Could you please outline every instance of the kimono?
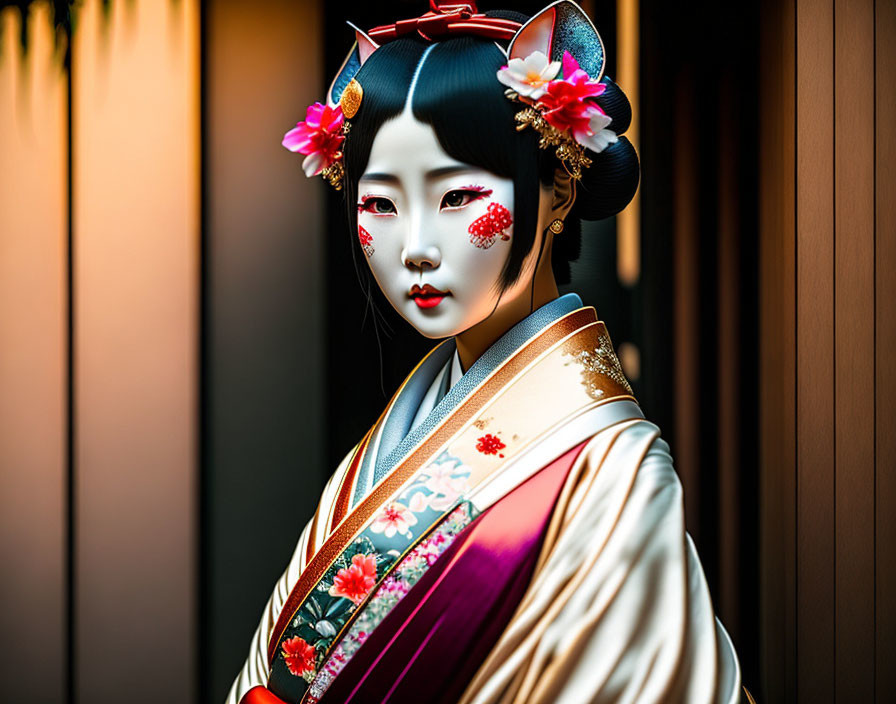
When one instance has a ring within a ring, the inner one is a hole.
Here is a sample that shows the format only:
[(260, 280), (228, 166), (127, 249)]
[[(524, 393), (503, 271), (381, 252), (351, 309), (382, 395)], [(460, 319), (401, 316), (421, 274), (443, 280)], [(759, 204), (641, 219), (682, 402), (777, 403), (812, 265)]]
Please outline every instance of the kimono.
[(346, 702), (459, 702), (466, 704), (625, 702), (740, 702), (740, 671), (733, 645), (714, 614), (701, 565), (684, 525), (682, 495), (667, 446), (656, 426), (645, 420), (622, 372), (604, 324), (571, 293), (546, 304), (512, 328), (463, 374), (452, 339), (441, 343), (410, 373), (378, 420), (334, 473), (265, 609), (246, 662), (233, 685), (227, 704)]

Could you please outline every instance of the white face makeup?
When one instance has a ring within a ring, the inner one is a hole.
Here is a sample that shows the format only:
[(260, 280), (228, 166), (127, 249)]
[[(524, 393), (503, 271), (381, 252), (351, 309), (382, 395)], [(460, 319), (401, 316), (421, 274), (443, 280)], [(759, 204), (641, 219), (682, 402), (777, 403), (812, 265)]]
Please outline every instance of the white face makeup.
[(369, 161), (358, 187), (358, 235), (376, 281), (392, 305), (412, 325), (426, 337), (439, 338), (459, 334), (489, 317), (503, 299), (514, 297), (513, 289), (500, 296), (498, 280), (509, 255), (513, 232), (513, 181), (451, 158), (442, 149), (431, 127), (415, 119), (409, 110), (383, 125), (373, 141)]

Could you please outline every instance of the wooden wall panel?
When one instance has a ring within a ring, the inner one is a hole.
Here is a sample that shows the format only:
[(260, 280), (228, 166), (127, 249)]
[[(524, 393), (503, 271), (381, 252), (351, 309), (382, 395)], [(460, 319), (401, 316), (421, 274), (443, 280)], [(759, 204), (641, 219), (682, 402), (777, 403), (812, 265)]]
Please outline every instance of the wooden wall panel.
[(775, 118), (760, 122), (760, 158), (761, 190), (759, 219), (760, 241), (759, 301), (760, 309), (760, 532), (761, 578), (761, 659), (763, 678), (758, 700), (774, 703), (796, 700), (796, 513), (796, 352), (795, 131), (796, 66), (795, 61), (795, 2), (763, 2), (762, 54), (769, 67), (760, 83), (760, 104), (777, 106)]
[(875, 112), (875, 263), (874, 277), (875, 321), (875, 432), (876, 488), (874, 509), (876, 582), (875, 591), (876, 626), (875, 630), (876, 702), (889, 702), (896, 687), (896, 600), (896, 465), (896, 334), (896, 199), (896, 127), (896, 3), (889, 0), (877, 0), (875, 8), (876, 17), (875, 46), (876, 55)]
[[(764, 346), (796, 356), (796, 456), (793, 468), (774, 454), (778, 443), (787, 448), (789, 431), (775, 424), (781, 414), (772, 376), (762, 376), (763, 479), (770, 489), (788, 484), (784, 477), (795, 471), (798, 489), (795, 509), (764, 490), (764, 515), (770, 519), (763, 541), (765, 656), (765, 687), (769, 701), (829, 701), (890, 701), (896, 680), (891, 662), (896, 654), (896, 612), (893, 608), (896, 488), (893, 410), (896, 382), (892, 352), (896, 339), (893, 304), (896, 299), (896, 218), (892, 163), (896, 156), (893, 125), (896, 121), (896, 58), (892, 49), (896, 35), (896, 11), (890, 3), (868, 0), (796, 0), (796, 31), (769, 32), (765, 42), (781, 51), (766, 51), (764, 75), (793, 75), (796, 101), (771, 115), (769, 133), (795, 127), (796, 163), (776, 159), (769, 144), (762, 174), (764, 251), (761, 290), (769, 292), (763, 305)], [(796, 215), (796, 281), (791, 293), (788, 273), (770, 259), (787, 251), (776, 246), (790, 237), (788, 220), (775, 215), (792, 194)], [(786, 533), (792, 519), (796, 524), (796, 583), (773, 576), (791, 563), (788, 540), (776, 546), (775, 531)], [(793, 340), (776, 318), (774, 300), (796, 308), (796, 336)], [(795, 684), (789, 687), (787, 667), (779, 666), (778, 651), (796, 656)], [(788, 17), (788, 12), (769, 2), (769, 22)], [(764, 369), (775, 369), (770, 355), (764, 358)], [(774, 644), (775, 631), (785, 637), (781, 647)], [(787, 624), (796, 621), (796, 635), (791, 637)], [(785, 627), (776, 625), (783, 614)]]
[(197, 0), (114, 2), (105, 18), (100, 0), (92, 0), (81, 9), (73, 46), (73, 166), (75, 457), (75, 559), (76, 697), (81, 701), (191, 702), (196, 700), (196, 535), (199, 219), (199, 33)]
[(874, 497), (874, 67), (874, 33), (873, 0), (836, 0), (835, 6), (834, 79), (830, 84), (836, 89), (833, 146), (835, 165), (835, 365), (834, 369), (836, 493), (835, 535), (836, 574), (835, 585), (836, 632), (835, 651), (835, 700), (872, 702), (874, 687), (874, 659), (865, 651), (874, 631)]
[[(699, 417), (699, 400), (694, 391), (698, 386), (700, 357), (698, 341), (699, 260), (698, 223), (698, 195), (695, 190), (697, 164), (693, 144), (695, 139), (694, 92), (693, 79), (684, 75), (680, 80), (681, 108), (675, 112), (675, 148), (674, 279), (674, 305), (675, 409), (677, 419), (693, 419)], [(699, 476), (699, 425), (695, 422), (680, 422), (675, 425), (674, 445), (676, 469), (683, 485), (687, 528), (699, 547), (701, 531), (699, 508), (701, 498)]]
[(833, 70), (834, 17), (832, 0), (801, 0), (797, 5), (796, 36), (797, 103), (796, 108), (797, 173), (796, 194), (797, 279), (796, 283), (797, 367), (797, 531), (798, 631), (797, 670), (799, 702), (831, 702), (834, 688), (834, 610), (835, 518), (834, 373), (834, 127), (832, 119), (819, 119), (820, 114), (830, 117)]
[(55, 56), (48, 6), (42, 3), (31, 9), (27, 54), (21, 54), (19, 11), (8, 8), (0, 12), (0, 206), (0, 564), (3, 568), (0, 583), (0, 679), (6, 701), (60, 702), (64, 697), (67, 654), (66, 602), (67, 360), (67, 80), (59, 59)]
[(717, 612), (735, 643), (741, 643), (741, 582), (745, 579), (739, 573), (739, 560), (742, 553), (740, 526), (741, 507), (740, 476), (744, 468), (740, 429), (742, 422), (739, 411), (744, 406), (739, 394), (740, 372), (742, 368), (740, 331), (741, 327), (741, 303), (740, 298), (742, 255), (740, 250), (742, 213), (738, 199), (738, 186), (736, 132), (737, 119), (733, 80), (723, 81), (718, 110), (721, 133), (718, 160), (718, 236), (717, 269), (718, 286), (717, 317), (717, 370), (715, 382), (717, 398), (718, 458), (717, 462), (719, 515), (724, 517), (718, 524), (719, 564), (719, 588), (717, 594)]

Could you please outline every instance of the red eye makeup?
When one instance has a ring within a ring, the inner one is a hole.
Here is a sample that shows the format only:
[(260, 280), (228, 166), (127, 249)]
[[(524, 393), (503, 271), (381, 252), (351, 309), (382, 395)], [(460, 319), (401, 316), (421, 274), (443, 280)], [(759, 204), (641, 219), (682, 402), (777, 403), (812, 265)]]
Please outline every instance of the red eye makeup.
[(499, 203), (491, 203), (488, 207), (486, 214), (475, 220), (468, 228), (471, 243), (481, 249), (488, 249), (494, 244), (498, 235), (506, 242), (511, 237), (504, 231), (513, 224), (512, 216), (509, 210)]
[(470, 185), (462, 188), (449, 190), (442, 198), (440, 205), (440, 209), (459, 209), (475, 201), (491, 196), (493, 190), (479, 185)]
[(375, 196), (369, 195), (361, 198), (361, 202), (357, 206), (359, 212), (366, 212), (377, 216), (388, 215), (395, 215), (397, 212), (394, 204), (390, 199), (380, 196)]

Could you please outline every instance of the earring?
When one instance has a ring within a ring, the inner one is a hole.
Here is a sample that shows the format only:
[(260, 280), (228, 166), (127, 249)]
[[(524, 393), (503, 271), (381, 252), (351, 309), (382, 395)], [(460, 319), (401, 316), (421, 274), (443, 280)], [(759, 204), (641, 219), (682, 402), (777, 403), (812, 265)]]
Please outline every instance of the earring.
[(550, 231), (555, 234), (559, 234), (563, 232), (564, 228), (564, 221), (560, 219), (556, 219), (551, 222), (549, 227)]

